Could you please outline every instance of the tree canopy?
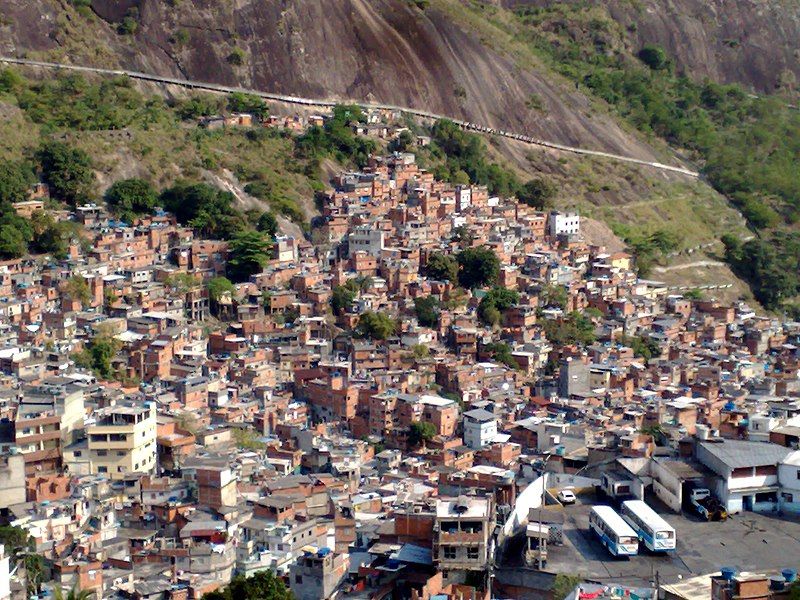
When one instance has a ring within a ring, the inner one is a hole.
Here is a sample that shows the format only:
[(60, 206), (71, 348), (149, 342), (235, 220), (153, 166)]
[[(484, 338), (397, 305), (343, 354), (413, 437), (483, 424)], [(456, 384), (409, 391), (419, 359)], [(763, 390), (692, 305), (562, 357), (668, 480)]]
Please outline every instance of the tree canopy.
[(478, 316), (484, 324), (495, 326), (501, 324), (503, 312), (519, 302), (519, 295), (516, 291), (504, 288), (497, 287), (493, 287), (481, 300), (478, 307)]
[(272, 256), (272, 241), (262, 233), (250, 230), (239, 233), (229, 242), (227, 269), (229, 278), (235, 282), (247, 281), (251, 275), (261, 272)]
[(52, 196), (73, 206), (81, 205), (91, 200), (95, 178), (91, 158), (83, 151), (63, 142), (55, 141), (49, 141), (42, 145), (36, 154), (42, 168), (42, 177), (49, 187)]
[(201, 600), (294, 600), (293, 594), (288, 590), (283, 582), (271, 570), (264, 570), (247, 577), (240, 575), (235, 576), (227, 586), (204, 595)]
[(553, 183), (543, 179), (540, 178), (536, 179), (531, 179), (518, 189), (517, 194), (517, 198), (522, 202), (539, 210), (547, 210), (552, 208), (557, 189)]
[(355, 330), (357, 336), (378, 340), (384, 340), (394, 335), (397, 328), (397, 323), (390, 317), (384, 313), (380, 313), (371, 311), (366, 311), (360, 317)]
[(458, 278), (458, 263), (455, 257), (437, 252), (430, 255), (424, 268), (424, 272), (426, 276), (432, 279), (440, 281), (446, 281), (457, 282)]
[(457, 261), (460, 267), (459, 277), (459, 281), (464, 288), (475, 288), (495, 284), (500, 271), (500, 262), (496, 254), (489, 248), (481, 247), (479, 248), (468, 248), (459, 253), (457, 257)]
[(415, 311), (419, 324), (426, 327), (437, 327), (440, 313), (438, 299), (434, 296), (419, 297), (414, 299), (414, 303)]
[(22, 161), (9, 161), (5, 162), (0, 162), (0, 202), (17, 202), (26, 200), (28, 197), (28, 191), (31, 185), (36, 181), (32, 167), (28, 164)]
[(410, 425), (409, 429), (408, 442), (409, 446), (413, 448), (420, 446), (423, 442), (431, 440), (436, 435), (436, 429), (433, 424), (427, 422), (413, 421)]
[(149, 182), (138, 178), (132, 178), (114, 182), (105, 193), (105, 199), (111, 211), (130, 223), (138, 215), (151, 213), (158, 201), (158, 195)]
[(207, 285), (210, 301), (217, 303), (226, 293), (233, 294), (235, 291), (235, 286), (230, 280), (224, 277), (215, 277), (208, 281)]
[(181, 182), (161, 192), (160, 200), (164, 208), (173, 213), (178, 221), (195, 229), (202, 235), (213, 238), (224, 239), (230, 239), (245, 227), (245, 218), (233, 206), (234, 198), (233, 194), (204, 183), (193, 183)]

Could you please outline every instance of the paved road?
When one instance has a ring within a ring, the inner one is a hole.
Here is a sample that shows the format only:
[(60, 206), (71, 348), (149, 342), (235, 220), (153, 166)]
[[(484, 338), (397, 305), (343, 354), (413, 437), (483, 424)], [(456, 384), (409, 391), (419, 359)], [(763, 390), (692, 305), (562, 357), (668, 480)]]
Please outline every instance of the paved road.
[(680, 270), (689, 268), (706, 267), (721, 267), (728, 266), (727, 263), (714, 260), (702, 260), (693, 262), (663, 267), (654, 267), (654, 272), (662, 273), (676, 270)]
[[(71, 70), (105, 75), (122, 76), (158, 83), (225, 93), (239, 92), (256, 95), (264, 99), (286, 103), (314, 107), (330, 108), (336, 105), (335, 101), (308, 98), (271, 93), (239, 87), (169, 77), (121, 69), (107, 69), (6, 57), (0, 57), (0, 62), (60, 70)], [(366, 109), (398, 110), (418, 117), (436, 120), (448, 119), (465, 129), (496, 135), (537, 146), (576, 154), (600, 157), (622, 162), (637, 164), (684, 175), (695, 178), (699, 177), (699, 173), (687, 168), (643, 160), (611, 153), (560, 144), (509, 131), (491, 128), (483, 125), (413, 108), (384, 104), (355, 102)]]
[[(646, 584), (658, 575), (662, 582), (674, 583), (680, 578), (718, 571), (721, 566), (730, 565), (743, 571), (778, 570), (796, 564), (797, 549), (800, 545), (800, 522), (794, 519), (751, 513), (737, 514), (724, 523), (711, 523), (697, 520), (693, 515), (665, 512), (659, 504), (651, 503), (677, 531), (677, 551), (670, 554), (654, 554), (642, 549), (636, 557), (618, 559), (611, 556), (588, 528), (588, 512), (594, 501), (592, 497), (581, 497), (578, 504), (565, 507), (564, 546), (549, 545), (546, 571), (553, 573), (577, 573), (590, 580), (636, 585)], [(503, 568), (529, 571), (522, 563), (522, 546), (525, 542), (520, 540), (503, 557)]]

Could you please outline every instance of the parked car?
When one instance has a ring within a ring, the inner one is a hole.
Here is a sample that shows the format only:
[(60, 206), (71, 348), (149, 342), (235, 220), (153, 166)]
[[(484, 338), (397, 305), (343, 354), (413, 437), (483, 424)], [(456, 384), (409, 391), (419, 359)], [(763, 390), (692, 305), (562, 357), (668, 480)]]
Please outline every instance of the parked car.
[(558, 493), (557, 498), (562, 504), (574, 504), (576, 501), (576, 497), (572, 489), (563, 489)]

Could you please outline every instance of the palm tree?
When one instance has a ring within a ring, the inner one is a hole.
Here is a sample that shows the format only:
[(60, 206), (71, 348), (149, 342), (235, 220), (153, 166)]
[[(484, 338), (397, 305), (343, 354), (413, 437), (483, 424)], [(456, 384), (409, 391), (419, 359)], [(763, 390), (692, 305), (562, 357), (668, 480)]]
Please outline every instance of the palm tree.
[(73, 586), (65, 597), (63, 590), (60, 586), (55, 586), (53, 596), (54, 600), (90, 600), (94, 595), (90, 590), (80, 590)]

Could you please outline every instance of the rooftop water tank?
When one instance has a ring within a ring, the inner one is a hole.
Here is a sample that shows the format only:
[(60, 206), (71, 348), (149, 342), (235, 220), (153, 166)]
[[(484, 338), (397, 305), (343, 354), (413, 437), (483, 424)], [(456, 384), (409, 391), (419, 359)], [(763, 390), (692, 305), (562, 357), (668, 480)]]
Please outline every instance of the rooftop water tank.
[(797, 578), (797, 571), (794, 569), (788, 568), (781, 571), (781, 573), (787, 583), (793, 583)]
[(774, 575), (769, 577), (770, 585), (770, 590), (775, 591), (779, 591), (783, 590), (786, 582), (785, 578), (781, 575)]
[(732, 581), (736, 574), (736, 569), (732, 567), (723, 567), (720, 569), (722, 578), (728, 581)]

